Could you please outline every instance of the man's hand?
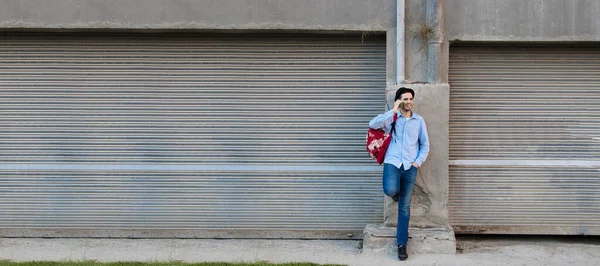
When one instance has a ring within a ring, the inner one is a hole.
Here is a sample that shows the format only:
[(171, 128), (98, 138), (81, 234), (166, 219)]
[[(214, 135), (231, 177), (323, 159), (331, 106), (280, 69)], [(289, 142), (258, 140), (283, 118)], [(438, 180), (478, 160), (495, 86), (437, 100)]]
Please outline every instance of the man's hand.
[(412, 164), (415, 168), (419, 168), (419, 166), (414, 162), (412, 162)]
[(394, 104), (393, 112), (396, 114), (396, 112), (397, 114), (400, 108), (401, 108), (400, 105), (402, 102), (402, 100), (397, 100)]

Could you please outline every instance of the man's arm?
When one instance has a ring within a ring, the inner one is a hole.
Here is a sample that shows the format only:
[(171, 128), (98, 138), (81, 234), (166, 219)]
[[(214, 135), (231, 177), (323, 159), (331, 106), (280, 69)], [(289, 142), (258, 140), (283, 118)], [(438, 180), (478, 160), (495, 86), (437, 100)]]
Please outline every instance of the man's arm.
[(428, 136), (427, 128), (424, 120), (421, 120), (421, 123), (419, 131), (419, 138), (420, 144), (417, 158), (416, 158), (414, 163), (415, 163), (420, 167), (427, 157), (430, 149), (430, 144)]
[(393, 110), (390, 110), (386, 112), (377, 116), (371, 120), (369, 124), (370, 128), (377, 129), (385, 129), (386, 132), (389, 132), (388, 128), (390, 128), (393, 121), (393, 118), (394, 114)]

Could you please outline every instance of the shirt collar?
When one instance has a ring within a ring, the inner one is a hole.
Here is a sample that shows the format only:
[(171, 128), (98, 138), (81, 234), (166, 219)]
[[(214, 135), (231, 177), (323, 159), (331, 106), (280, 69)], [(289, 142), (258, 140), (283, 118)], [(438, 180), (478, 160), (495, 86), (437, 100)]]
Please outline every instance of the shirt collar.
[[(416, 119), (417, 117), (419, 115), (414, 112), (411, 112), (411, 117), (407, 120)], [(402, 114), (401, 112), (399, 116), (400, 117), (401, 117), (405, 119), (406, 121), (406, 119)]]

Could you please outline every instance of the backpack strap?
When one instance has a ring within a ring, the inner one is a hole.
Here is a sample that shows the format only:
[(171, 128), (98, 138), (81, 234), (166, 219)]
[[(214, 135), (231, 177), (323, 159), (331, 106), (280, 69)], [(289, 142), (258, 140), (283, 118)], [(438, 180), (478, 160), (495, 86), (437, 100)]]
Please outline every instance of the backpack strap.
[(392, 124), (391, 125), (391, 129), (390, 134), (394, 134), (395, 132), (395, 126), (397, 119), (397, 113), (394, 114), (394, 119)]

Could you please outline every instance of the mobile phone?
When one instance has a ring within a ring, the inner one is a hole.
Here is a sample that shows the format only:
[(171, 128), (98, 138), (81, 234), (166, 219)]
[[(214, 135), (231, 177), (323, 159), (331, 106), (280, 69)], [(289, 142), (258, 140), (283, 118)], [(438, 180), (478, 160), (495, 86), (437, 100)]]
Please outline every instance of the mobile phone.
[(399, 109), (403, 109), (405, 104), (404, 102), (400, 102), (399, 107)]

